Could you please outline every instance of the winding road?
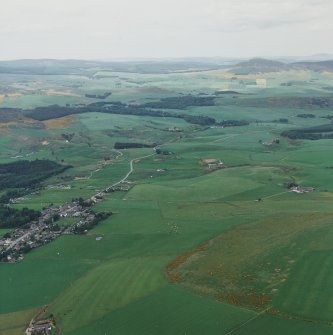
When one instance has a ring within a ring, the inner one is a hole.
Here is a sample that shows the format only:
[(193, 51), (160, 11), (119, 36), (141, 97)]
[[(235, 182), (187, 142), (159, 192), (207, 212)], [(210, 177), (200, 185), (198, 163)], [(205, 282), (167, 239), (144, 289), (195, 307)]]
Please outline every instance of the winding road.
[[(134, 169), (134, 165), (133, 165), (135, 161), (138, 161), (142, 159), (150, 157), (156, 155), (156, 152), (153, 153), (148, 155), (147, 155), (135, 158), (132, 159), (129, 164), (130, 168), (129, 172), (120, 180), (106, 188), (116, 187), (114, 186), (116, 186), (126, 181), (131, 174), (133, 173)], [(94, 195), (96, 196), (94, 197), (103, 195), (104, 191), (101, 191)], [(155, 151), (155, 148), (154, 149)]]
[[(156, 155), (156, 151), (154, 153), (147, 155), (131, 159), (129, 163), (130, 170), (129, 171), (123, 178), (110, 186), (108, 187), (113, 187), (118, 185), (126, 181), (131, 174), (133, 173), (134, 169), (134, 162), (138, 161), (142, 159), (150, 157)], [(4, 251), (8, 251), (15, 247), (16, 245), (29, 236), (37, 232), (39, 228), (35, 228), (35, 229), (30, 230), (26, 233), (10, 243)], [(100, 196), (104, 194), (104, 191), (101, 191), (94, 195), (96, 196)], [(116, 158), (123, 156), (123, 152), (117, 151), (119, 154)], [(70, 207), (69, 210), (73, 208), (74, 206), (73, 204), (73, 207)]]
[(129, 176), (133, 173), (134, 170), (133, 163), (136, 161), (156, 155), (156, 153), (154, 153), (152, 154), (147, 155), (137, 158), (135, 158), (131, 160), (129, 166), (130, 164), (130, 171), (126, 174), (124, 178), (123, 178), (119, 181), (112, 185), (111, 187), (115, 186), (127, 180)]

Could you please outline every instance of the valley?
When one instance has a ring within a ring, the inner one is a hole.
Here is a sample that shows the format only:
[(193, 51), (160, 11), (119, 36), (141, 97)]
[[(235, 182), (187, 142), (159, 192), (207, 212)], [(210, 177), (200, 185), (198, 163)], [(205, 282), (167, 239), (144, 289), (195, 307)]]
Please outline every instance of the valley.
[[(22, 334), (35, 322), (48, 320), (49, 334), (80, 335), (97, 334), (137, 335), (282, 334), (331, 334), (333, 330), (332, 250), (333, 232), (333, 188), (332, 103), (333, 71), (331, 62), (288, 63), (254, 60), (243, 63), (143, 63), (86, 63), (49, 60), (31, 68), (31, 63), (0, 63), (0, 192), (1, 206), (19, 211), (25, 208), (42, 213), (39, 218), (14, 226), (0, 224), (0, 249), (5, 252), (36, 243), (43, 233), (48, 243), (38, 243), (27, 251), (5, 256), (0, 263), (0, 335)], [(22, 161), (15, 173), (7, 166)]]

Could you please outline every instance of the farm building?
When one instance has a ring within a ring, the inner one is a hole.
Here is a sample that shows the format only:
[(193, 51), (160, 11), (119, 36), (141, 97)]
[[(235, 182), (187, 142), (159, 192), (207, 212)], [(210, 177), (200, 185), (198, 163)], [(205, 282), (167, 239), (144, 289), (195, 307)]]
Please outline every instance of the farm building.
[(209, 168), (207, 169), (211, 169), (220, 168), (224, 166), (224, 164), (221, 160), (215, 159), (203, 159), (199, 160), (199, 166), (205, 166)]

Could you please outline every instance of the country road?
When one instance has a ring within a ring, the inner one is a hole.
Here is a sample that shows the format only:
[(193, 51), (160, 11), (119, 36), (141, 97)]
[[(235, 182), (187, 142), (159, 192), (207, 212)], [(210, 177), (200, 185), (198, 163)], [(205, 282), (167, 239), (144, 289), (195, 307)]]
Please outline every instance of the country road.
[[(110, 188), (118, 185), (126, 181), (131, 174), (133, 173), (134, 169), (134, 162), (138, 161), (142, 159), (150, 157), (156, 155), (156, 151), (154, 153), (147, 155), (131, 159), (129, 163), (130, 170), (129, 171), (122, 179), (109, 186)], [(26, 233), (10, 243), (4, 251), (8, 251), (12, 249), (19, 243), (23, 240), (32, 235), (38, 232), (40, 230), (37, 228), (30, 230)], [(95, 197), (104, 195), (104, 191), (100, 191), (94, 195)], [(67, 212), (73, 209), (76, 205), (73, 204), (73, 206), (66, 209)], [(118, 154), (117, 158), (123, 156), (123, 154), (119, 151), (118, 150), (119, 156)], [(60, 207), (59, 209), (59, 215), (63, 214)]]
[[(136, 161), (146, 158), (156, 155), (156, 152), (153, 153), (148, 155), (147, 155), (135, 158), (132, 159), (129, 164), (130, 168), (129, 172), (120, 180), (117, 182), (108, 187), (110, 188), (118, 185), (126, 181), (131, 174), (133, 173), (134, 169), (133, 163)], [(103, 191), (96, 193), (95, 196), (99, 196), (103, 194)]]
[(150, 157), (156, 155), (156, 153), (151, 153), (153, 154), (146, 155), (141, 157), (135, 158), (132, 159), (129, 164), (130, 166), (130, 171), (126, 174), (124, 178), (123, 178), (119, 181), (113, 184), (111, 187), (113, 187), (127, 180), (130, 175), (131, 175), (134, 170), (133, 164), (135, 161)]

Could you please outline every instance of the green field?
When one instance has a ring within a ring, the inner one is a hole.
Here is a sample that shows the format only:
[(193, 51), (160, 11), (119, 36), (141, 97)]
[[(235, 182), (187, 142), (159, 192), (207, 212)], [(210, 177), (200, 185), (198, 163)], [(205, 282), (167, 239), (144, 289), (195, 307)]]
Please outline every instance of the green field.
[[(291, 107), (290, 98), (325, 97), (329, 95), (323, 88), (333, 84), (333, 78), (313, 71), (299, 71), (239, 76), (235, 79), (223, 70), (163, 74), (99, 71), (92, 75), (6, 75), (3, 82), (17, 93), (0, 99), (0, 107), (31, 108), (53, 104), (66, 105), (88, 104), (99, 100), (86, 98), (85, 93), (103, 94), (107, 88), (113, 92), (106, 101), (139, 104), (190, 94), (195, 96), (212, 94), (218, 90), (238, 90), (239, 95), (217, 95), (214, 106), (190, 106), (182, 110), (174, 109), (172, 113), (212, 117), (218, 122), (225, 120), (249, 121), (248, 125), (236, 127), (200, 126), (176, 117), (159, 117), (89, 112), (43, 122), (29, 119), (0, 122), (0, 164), (23, 159), (46, 159), (71, 165), (69, 169), (42, 182), (37, 192), (25, 195), (12, 207), (40, 209), (51, 204), (59, 205), (78, 197), (87, 198), (121, 180), (129, 171), (132, 158), (134, 170), (127, 179), (129, 190), (109, 193), (92, 208), (96, 211), (109, 211), (113, 214), (84, 235), (65, 235), (27, 254), (21, 263), (0, 263), (0, 335), (20, 335), (34, 316), (47, 305), (45, 315), (54, 314), (58, 334), (72, 335), (91, 334), (147, 335), (284, 334), (327, 335), (333, 332), (332, 250), (333, 246), (333, 154), (332, 140), (292, 140), (279, 136), (282, 131), (330, 123), (325, 117), (333, 114), (332, 109), (310, 106), (305, 108)], [(157, 143), (164, 154), (154, 154), (154, 148), (114, 150), (116, 142), (149, 144)], [(315, 188), (314, 192), (299, 194), (287, 190), (290, 183)], [(215, 169), (201, 163), (205, 159), (222, 160), (223, 168)], [(267, 88), (256, 86), (255, 79), (267, 79)], [(69, 226), (74, 219), (61, 219), (60, 225)], [(299, 118), (300, 113), (313, 113), (315, 118)], [(295, 81), (292, 86), (280, 86), (287, 81)], [(70, 141), (66, 141), (67, 134), (74, 134)], [(1, 229), (0, 237), (10, 231)], [(289, 122), (279, 122), (286, 117)]]

